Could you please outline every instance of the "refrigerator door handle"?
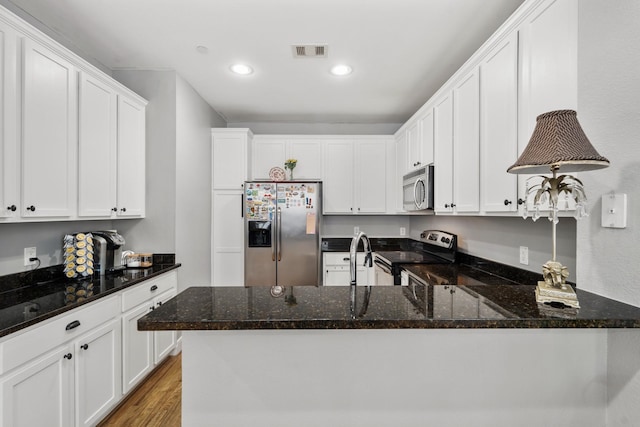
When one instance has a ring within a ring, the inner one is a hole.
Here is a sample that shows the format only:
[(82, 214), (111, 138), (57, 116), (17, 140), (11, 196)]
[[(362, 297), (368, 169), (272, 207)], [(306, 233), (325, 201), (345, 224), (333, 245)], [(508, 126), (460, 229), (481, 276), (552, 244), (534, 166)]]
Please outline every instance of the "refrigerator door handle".
[(271, 233), (271, 237), (272, 257), (272, 261), (275, 262), (276, 260), (276, 247), (277, 245), (275, 240), (276, 230), (276, 226), (275, 221), (272, 221)]
[(278, 207), (277, 210), (277, 249), (278, 255), (276, 260), (281, 261), (281, 247), (282, 243), (281, 234), (281, 208)]

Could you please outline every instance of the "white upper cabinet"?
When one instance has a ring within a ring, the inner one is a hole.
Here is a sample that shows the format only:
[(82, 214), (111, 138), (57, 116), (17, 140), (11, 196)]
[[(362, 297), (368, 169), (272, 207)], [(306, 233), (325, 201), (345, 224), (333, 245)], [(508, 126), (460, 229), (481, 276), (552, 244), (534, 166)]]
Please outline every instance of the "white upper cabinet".
[(408, 171), (407, 165), (408, 163), (406, 131), (402, 131), (396, 134), (395, 143), (395, 151), (396, 169), (395, 180), (393, 186), (393, 191), (388, 193), (394, 197), (394, 211), (400, 213), (405, 212), (403, 205), (402, 194), (403, 177)]
[(434, 115), (434, 211), (437, 213), (453, 212), (453, 186), (452, 182), (453, 176), (453, 102), (452, 95), (449, 91), (435, 101), (433, 110)]
[(253, 141), (253, 149), (252, 179), (269, 179), (269, 171), (274, 167), (285, 169), (288, 179), (291, 173), (283, 167), (286, 159), (297, 159), (297, 164), (293, 171), (293, 179), (306, 179), (319, 180), (322, 175), (322, 146), (324, 139), (320, 136), (270, 136), (261, 135), (255, 137)]
[(17, 135), (17, 57), (17, 34), (13, 29), (0, 21), (0, 162), (0, 219), (19, 217), (21, 212), (19, 196), (19, 143)]
[(144, 217), (145, 213), (145, 105), (121, 95), (118, 99), (117, 166), (117, 217)]
[(419, 167), (428, 165), (433, 163), (434, 155), (434, 121), (433, 110), (430, 108), (418, 118), (421, 140), (420, 141), (420, 148), (422, 153)]
[(479, 78), (478, 69), (475, 68), (453, 87), (454, 106), (453, 183), (453, 195), (454, 211), (458, 213), (470, 213), (479, 212), (479, 120), (480, 115), (479, 108)]
[(480, 86), (481, 90), (480, 117), (480, 144), (481, 152), (480, 173), (482, 212), (515, 212), (517, 208), (517, 176), (506, 172), (507, 168), (517, 160), (517, 91), (518, 59), (518, 33), (514, 32), (501, 42), (484, 57), (480, 65)]
[(71, 63), (47, 48), (27, 38), (23, 38), (23, 61), (22, 80), (23, 84), (22, 137), (22, 217), (70, 217), (75, 214), (76, 202), (77, 154), (77, 71)]
[(387, 210), (386, 190), (387, 186), (387, 142), (391, 143), (391, 138), (365, 138), (361, 139), (334, 139), (326, 141), (324, 146), (323, 161), (325, 168), (323, 176), (323, 213), (328, 214), (384, 214)]
[(212, 130), (212, 161), (213, 169), (212, 171), (213, 189), (241, 190), (243, 186), (244, 181), (250, 179), (248, 166), (250, 163), (250, 153), (249, 149), (253, 136), (249, 129), (216, 128)]
[(405, 137), (407, 142), (408, 160), (407, 170), (410, 170), (418, 168), (423, 165), (423, 152), (421, 144), (421, 130), (419, 121), (415, 120), (408, 125), (405, 131)]
[(116, 214), (117, 208), (116, 190), (117, 178), (117, 96), (114, 89), (95, 77), (84, 72), (80, 73), (79, 90), (78, 195), (78, 217), (109, 217)]
[[(520, 84), (520, 114), (518, 120), (518, 153), (522, 153), (527, 145), (535, 126), (537, 116), (548, 111), (567, 109), (577, 110), (578, 32), (578, 0), (547, 0), (542, 3), (531, 13), (526, 18), (519, 29), (519, 40), (521, 69), (519, 74)], [(519, 175), (519, 195), (524, 199), (526, 180), (532, 175)], [(560, 209), (566, 205), (561, 201)], [(567, 209), (574, 209), (573, 203)]]

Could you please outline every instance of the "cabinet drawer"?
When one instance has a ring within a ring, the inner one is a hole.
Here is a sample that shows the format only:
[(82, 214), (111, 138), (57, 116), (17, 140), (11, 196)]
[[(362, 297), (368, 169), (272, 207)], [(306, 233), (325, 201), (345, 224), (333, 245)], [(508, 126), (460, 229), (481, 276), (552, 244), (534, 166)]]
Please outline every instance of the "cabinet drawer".
[(1, 358), (0, 375), (76, 337), (89, 331), (119, 314), (118, 305), (119, 296), (115, 295), (74, 310), (66, 314), (55, 317), (44, 324), (40, 324), (35, 328), (3, 343), (0, 350)]
[[(340, 266), (344, 266), (349, 267), (349, 259), (350, 255), (349, 252), (324, 252), (323, 257), (324, 265)], [(356, 255), (356, 263), (363, 266), (365, 253), (359, 251)]]
[(129, 290), (122, 293), (122, 312), (129, 310), (148, 300), (152, 299), (166, 291), (177, 286), (177, 274), (175, 271), (167, 273), (155, 278), (145, 281)]

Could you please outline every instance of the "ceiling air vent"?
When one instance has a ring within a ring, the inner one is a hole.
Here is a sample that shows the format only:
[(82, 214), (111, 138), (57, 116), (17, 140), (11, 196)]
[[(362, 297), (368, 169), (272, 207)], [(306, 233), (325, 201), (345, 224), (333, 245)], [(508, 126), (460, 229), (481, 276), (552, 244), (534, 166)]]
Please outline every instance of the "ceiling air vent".
[(301, 44), (292, 46), (293, 54), (294, 58), (316, 58), (327, 57), (328, 45), (324, 44), (308, 44), (306, 45)]

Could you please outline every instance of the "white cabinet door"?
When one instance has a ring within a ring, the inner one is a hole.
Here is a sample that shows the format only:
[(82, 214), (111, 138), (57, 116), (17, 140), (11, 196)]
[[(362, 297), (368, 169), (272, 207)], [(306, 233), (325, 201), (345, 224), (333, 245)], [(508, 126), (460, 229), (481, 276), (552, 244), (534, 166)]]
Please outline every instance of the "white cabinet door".
[(407, 169), (412, 170), (418, 168), (423, 165), (422, 156), (423, 152), (421, 143), (422, 141), (420, 124), (418, 120), (414, 120), (406, 129), (406, 135), (408, 154), (408, 162)]
[[(533, 132), (537, 116), (548, 111), (567, 109), (577, 110), (578, 24), (578, 0), (547, 0), (528, 16), (521, 26), (519, 43), (521, 54), (520, 85), (520, 107), (518, 145), (519, 155), (525, 149)], [(519, 196), (524, 198), (526, 181), (531, 175), (518, 175)], [(559, 208), (563, 208), (566, 204), (561, 201)], [(573, 203), (569, 205), (569, 210), (574, 210)]]
[(481, 196), (483, 212), (515, 212), (517, 208), (517, 175), (506, 173), (507, 168), (517, 160), (517, 107), (518, 35), (515, 30), (511, 35), (487, 54), (480, 64), (480, 79), (481, 97), (480, 116), (481, 178)]
[(71, 217), (76, 211), (77, 142), (77, 72), (73, 65), (55, 53), (25, 37), (23, 41), (23, 71), (22, 161), (22, 217)]
[(433, 110), (428, 108), (428, 111), (421, 116), (418, 120), (420, 131), (420, 145), (422, 153), (421, 158), (421, 166), (425, 166), (433, 163), (434, 137), (434, 123)]
[(117, 96), (113, 88), (83, 71), (80, 75), (79, 88), (79, 94), (78, 185), (78, 217), (109, 217), (116, 214), (117, 206), (116, 191), (117, 169)]
[(139, 319), (150, 311), (152, 307), (152, 301), (148, 301), (124, 313), (122, 317), (122, 336), (123, 344), (122, 348), (123, 394), (127, 393), (141, 381), (151, 370), (153, 366), (153, 333), (150, 331), (139, 331), (136, 326)]
[(386, 141), (382, 140), (375, 141), (360, 141), (356, 143), (355, 160), (355, 197), (354, 213), (386, 213)]
[(294, 179), (301, 179), (320, 180), (322, 176), (322, 141), (313, 139), (289, 139), (287, 143), (286, 159), (293, 158), (298, 160), (296, 167), (294, 169)]
[(2, 426), (21, 427), (47, 426), (56, 427), (67, 427), (73, 425), (73, 355), (68, 345), (52, 351), (8, 376), (1, 382)]
[(243, 192), (238, 190), (232, 191), (218, 190), (213, 192), (213, 205), (212, 214), (213, 218), (212, 231), (212, 286), (244, 286), (244, 229), (243, 206)]
[(251, 133), (248, 129), (225, 129), (212, 129), (212, 170), (213, 189), (240, 190), (244, 181), (250, 179), (248, 172), (248, 165), (251, 164), (249, 145), (253, 137)]
[(395, 176), (394, 191), (390, 194), (394, 195), (395, 202), (394, 203), (396, 212), (404, 212), (403, 201), (403, 193), (402, 188), (404, 175), (408, 172), (407, 168), (408, 156), (406, 133), (402, 132), (396, 136), (395, 144), (396, 166), (396, 172)]
[(18, 56), (17, 49), (17, 36), (14, 30), (4, 23), (0, 23), (0, 163), (0, 218), (14, 218), (19, 217), (21, 211), (19, 197), (19, 141), (17, 135), (17, 60)]
[[(351, 280), (350, 271), (349, 252), (328, 252), (323, 254), (323, 286), (349, 286)], [(373, 267), (364, 267), (364, 253), (360, 252), (356, 254), (356, 280), (358, 285), (373, 285)]]
[(435, 212), (453, 212), (453, 185), (452, 181), (453, 177), (453, 102), (451, 93), (448, 93), (437, 100), (434, 105), (434, 206)]
[(354, 163), (354, 142), (351, 140), (330, 140), (325, 143), (323, 157), (323, 212), (326, 214), (348, 214), (353, 213)]
[(269, 172), (273, 167), (279, 167), (284, 169), (284, 162), (286, 158), (286, 142), (283, 140), (263, 140), (257, 137), (253, 141), (252, 150), (253, 156), (252, 179), (270, 179)]
[[(154, 363), (157, 364), (163, 360), (172, 351), (176, 344), (176, 338), (177, 334), (176, 331), (153, 331), (154, 339)], [(155, 309), (159, 307), (177, 294), (177, 290), (174, 288), (160, 295), (153, 300)]]
[(121, 364), (122, 360), (121, 347), (121, 331), (119, 319), (115, 319), (99, 327), (75, 341), (75, 380), (76, 384), (75, 403), (76, 426), (94, 426), (118, 402), (122, 394), (121, 385), (122, 375)]
[(454, 118), (453, 169), (453, 195), (454, 211), (458, 213), (471, 213), (479, 211), (479, 194), (480, 190), (479, 179), (479, 101), (479, 80), (478, 69), (476, 68), (455, 85), (453, 90), (454, 98)]
[(144, 217), (145, 213), (145, 106), (123, 96), (118, 96), (118, 103), (117, 179), (117, 217)]

